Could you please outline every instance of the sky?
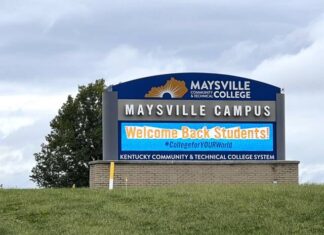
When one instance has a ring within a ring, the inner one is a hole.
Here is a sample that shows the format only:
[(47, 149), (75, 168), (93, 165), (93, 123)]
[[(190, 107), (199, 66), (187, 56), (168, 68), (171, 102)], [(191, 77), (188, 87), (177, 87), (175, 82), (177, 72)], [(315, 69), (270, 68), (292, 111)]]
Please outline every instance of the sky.
[(300, 183), (324, 183), (324, 117), (324, 0), (283, 0), (279, 1), (235, 0), (168, 0), (160, 1), (122, 0), (118, 1), (106, 0), (0, 0), (0, 182), (4, 187), (23, 188), (37, 187), (29, 179), (30, 171), (35, 164), (33, 153), (40, 151), (40, 147), (50, 130), (49, 123), (69, 94), (75, 95), (79, 85), (85, 85), (103, 77), (109, 85), (141, 77), (165, 73), (184, 72), (206, 72), (227, 74), (246, 77), (275, 85), (285, 89), (286, 99), (286, 159), (300, 161), (299, 176)]

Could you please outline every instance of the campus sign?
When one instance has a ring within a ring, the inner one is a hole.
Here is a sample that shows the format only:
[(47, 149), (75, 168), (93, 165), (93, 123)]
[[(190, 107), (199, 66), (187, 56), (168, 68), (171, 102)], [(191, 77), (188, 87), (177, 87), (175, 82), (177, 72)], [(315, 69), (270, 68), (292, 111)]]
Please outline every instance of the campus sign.
[(104, 93), (103, 100), (103, 138), (104, 160), (135, 160), (139, 161), (156, 160), (181, 161), (226, 160), (285, 160), (284, 111), (284, 95), (278, 87), (250, 79), (226, 75), (202, 73), (179, 73), (160, 75), (138, 79), (108, 87)]

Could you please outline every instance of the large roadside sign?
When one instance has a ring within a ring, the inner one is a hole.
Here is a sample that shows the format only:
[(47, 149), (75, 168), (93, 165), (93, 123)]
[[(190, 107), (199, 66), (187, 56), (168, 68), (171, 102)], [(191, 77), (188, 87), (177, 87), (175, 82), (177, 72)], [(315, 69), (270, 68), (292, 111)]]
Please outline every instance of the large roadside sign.
[(108, 87), (103, 96), (103, 134), (104, 160), (172, 161), (261, 160), (285, 160), (284, 97), (279, 87), (249, 79), (227, 75), (203, 73), (177, 73), (153, 76), (134, 80)]

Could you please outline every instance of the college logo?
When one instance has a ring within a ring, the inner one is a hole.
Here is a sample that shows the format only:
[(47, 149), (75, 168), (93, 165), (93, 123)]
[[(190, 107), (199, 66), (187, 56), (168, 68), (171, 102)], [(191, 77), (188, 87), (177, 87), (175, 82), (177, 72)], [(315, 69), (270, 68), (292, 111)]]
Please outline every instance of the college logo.
[(165, 83), (166, 84), (159, 87), (152, 87), (150, 91), (146, 94), (145, 93), (145, 98), (182, 98), (188, 91), (184, 81), (181, 81), (177, 80), (173, 77)]

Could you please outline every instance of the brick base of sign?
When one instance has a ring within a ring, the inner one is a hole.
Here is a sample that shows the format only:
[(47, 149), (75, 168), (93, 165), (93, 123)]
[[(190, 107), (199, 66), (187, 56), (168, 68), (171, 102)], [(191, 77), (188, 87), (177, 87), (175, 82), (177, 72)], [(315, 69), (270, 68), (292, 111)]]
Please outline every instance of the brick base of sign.
[[(126, 178), (128, 179), (128, 186), (157, 186), (183, 184), (270, 184), (274, 183), (283, 184), (298, 184), (298, 167), (299, 161), (285, 161), (280, 160), (276, 161), (248, 161), (204, 162), (145, 162), (123, 161), (115, 161), (115, 167), (114, 186), (117, 187), (125, 186)], [(90, 188), (108, 187), (109, 181), (109, 171), (110, 161), (101, 160), (90, 162)]]

